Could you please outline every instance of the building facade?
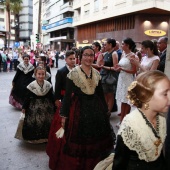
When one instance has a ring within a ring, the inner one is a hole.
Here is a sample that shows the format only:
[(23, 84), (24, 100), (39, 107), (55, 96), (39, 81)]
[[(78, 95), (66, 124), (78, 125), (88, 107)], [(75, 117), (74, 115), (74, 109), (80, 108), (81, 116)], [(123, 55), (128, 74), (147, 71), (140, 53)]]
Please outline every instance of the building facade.
[(22, 6), (23, 8), (21, 12), (20, 10), (19, 17), (19, 41), (23, 42), (23, 45), (27, 46), (30, 45), (30, 36), (32, 35), (33, 27), (33, 0), (23, 0)]
[[(7, 43), (9, 36), (8, 31), (9, 33), (9, 25), (7, 13), (4, 6), (2, 5), (0, 5), (0, 48), (4, 48), (6, 46), (7, 48), (8, 43)], [(12, 48), (15, 41), (15, 29), (12, 28), (12, 25), (14, 21), (14, 16), (11, 11), (10, 20), (11, 27), (10, 38), (10, 48)]]
[(130, 37), (137, 43), (138, 47), (142, 41), (148, 39), (156, 39), (162, 36), (168, 36), (169, 19), (170, 11), (169, 4), (170, 6), (170, 0), (92, 0), (73, 0), (74, 18), (73, 25), (75, 28), (75, 37), (77, 46), (83, 46), (87, 44), (91, 44), (92, 42), (97, 41), (101, 42), (108, 38), (113, 38), (121, 42), (125, 37)]
[(44, 46), (46, 49), (48, 48), (60, 50), (67, 50), (72, 48), (74, 44), (74, 29), (72, 25), (73, 19), (74, 11), (72, 7), (73, 3), (72, 0), (45, 0), (43, 1), (42, 18), (42, 26), (43, 42)]

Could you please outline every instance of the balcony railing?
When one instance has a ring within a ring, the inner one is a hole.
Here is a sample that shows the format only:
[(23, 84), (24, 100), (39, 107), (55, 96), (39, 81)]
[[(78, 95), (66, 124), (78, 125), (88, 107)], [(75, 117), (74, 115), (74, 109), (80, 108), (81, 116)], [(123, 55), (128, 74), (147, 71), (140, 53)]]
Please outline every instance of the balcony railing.
[(61, 6), (60, 5), (60, 10), (62, 10), (66, 8), (74, 6), (72, 5), (74, 4), (70, 1), (71, 2), (68, 2), (64, 4)]

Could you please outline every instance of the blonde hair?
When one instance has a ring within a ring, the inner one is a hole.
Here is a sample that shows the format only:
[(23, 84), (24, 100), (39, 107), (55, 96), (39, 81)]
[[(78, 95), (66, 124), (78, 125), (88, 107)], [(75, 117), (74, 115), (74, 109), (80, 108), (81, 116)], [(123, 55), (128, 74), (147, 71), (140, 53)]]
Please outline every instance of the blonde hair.
[(155, 89), (155, 87), (156, 83), (164, 79), (168, 79), (168, 77), (162, 72), (155, 70), (154, 71), (150, 71), (144, 72), (138, 75), (136, 79), (136, 81), (132, 82), (128, 89), (128, 93), (127, 97), (133, 105), (139, 108), (141, 108), (145, 103), (149, 102), (154, 93)]

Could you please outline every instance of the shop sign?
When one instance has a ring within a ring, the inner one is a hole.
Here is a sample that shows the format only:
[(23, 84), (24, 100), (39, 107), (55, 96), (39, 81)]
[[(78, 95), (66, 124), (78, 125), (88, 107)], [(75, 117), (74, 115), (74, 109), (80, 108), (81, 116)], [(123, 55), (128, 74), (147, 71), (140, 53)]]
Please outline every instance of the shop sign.
[(162, 30), (158, 30), (155, 29), (151, 30), (146, 30), (144, 33), (149, 36), (153, 36), (156, 37), (159, 36), (157, 37), (162, 36), (166, 35), (166, 32)]
[(87, 40), (83, 40), (82, 43), (86, 44), (90, 41)]

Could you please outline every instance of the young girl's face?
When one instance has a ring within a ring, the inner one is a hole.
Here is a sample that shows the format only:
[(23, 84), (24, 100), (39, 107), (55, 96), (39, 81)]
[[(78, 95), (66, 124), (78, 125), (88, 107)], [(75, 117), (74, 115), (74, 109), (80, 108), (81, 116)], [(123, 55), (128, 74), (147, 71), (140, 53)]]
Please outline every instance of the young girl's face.
[(149, 103), (149, 105), (150, 109), (156, 112), (166, 113), (168, 110), (170, 104), (170, 100), (169, 96), (170, 92), (170, 81), (168, 79), (164, 79), (156, 83), (155, 88), (154, 94), (153, 95)]
[(45, 70), (37, 70), (36, 75), (35, 75), (38, 82), (40, 82), (44, 81), (46, 75), (45, 74)]
[(24, 59), (24, 64), (28, 64), (29, 62), (29, 58), (28, 57), (24, 57), (23, 61)]

